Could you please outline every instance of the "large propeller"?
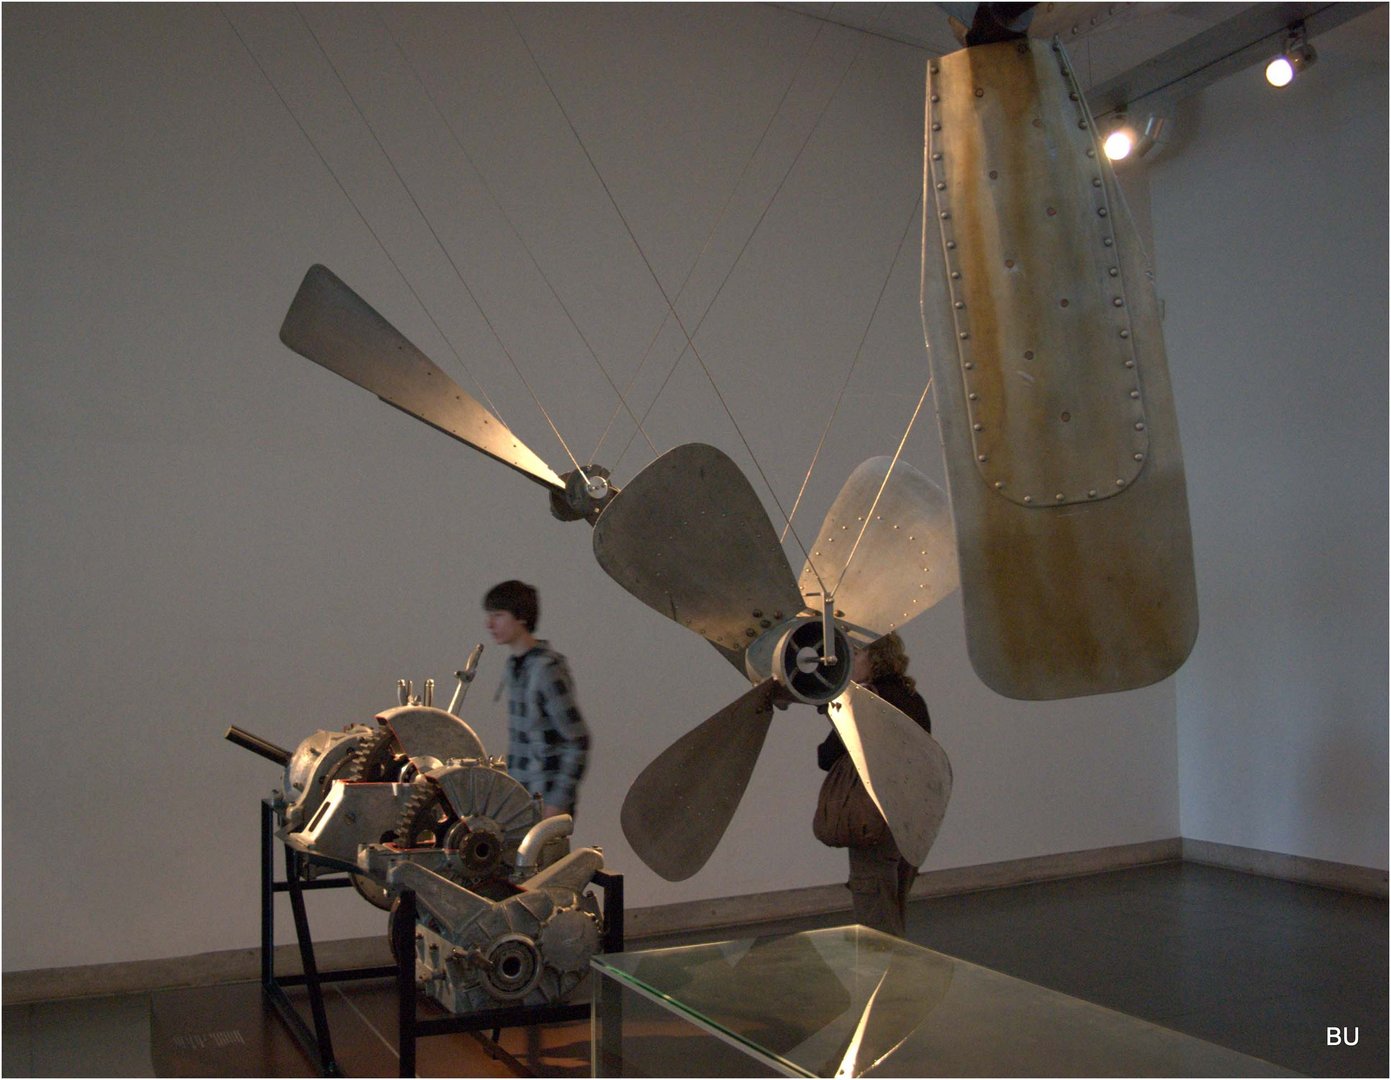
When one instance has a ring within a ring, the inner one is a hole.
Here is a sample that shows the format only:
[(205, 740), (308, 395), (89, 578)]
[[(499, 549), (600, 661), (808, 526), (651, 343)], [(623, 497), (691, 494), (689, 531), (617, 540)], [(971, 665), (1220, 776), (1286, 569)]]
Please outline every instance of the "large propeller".
[(940, 489), (905, 463), (877, 457), (855, 469), (830, 510), (799, 581), (793, 574), (760, 500), (736, 465), (718, 449), (697, 443), (678, 447), (649, 464), (621, 493), (607, 484), (607, 471), (594, 466), (561, 476), (329, 269), (316, 265), (309, 269), (281, 327), (282, 342), (301, 355), (370, 391), (386, 402), (506, 465), (549, 491), (553, 515), (595, 524), (594, 551), (604, 570), (641, 601), (705, 638), (755, 685), (675, 743), (640, 773), (623, 804), (623, 832), (643, 861), (668, 880), (684, 880), (705, 864), (729, 825), (752, 775), (776, 706), (798, 702), (824, 707), (905, 858), (920, 864), (934, 839), (950, 795), (951, 773), (946, 756), (930, 735), (892, 705), (850, 680), (853, 641), (863, 645), (902, 625), (957, 587), (957, 571), (948, 503)]
[(692, 443), (669, 451), (638, 474), (604, 511), (595, 526), (594, 549), (599, 564), (621, 585), (655, 610), (703, 636), (742, 667), (755, 686), (664, 751), (638, 776), (624, 801), (621, 820), (625, 835), (642, 860), (667, 880), (687, 879), (705, 865), (733, 817), (764, 743), (775, 704), (798, 702), (824, 707), (904, 857), (916, 865), (924, 860), (940, 826), (951, 790), (951, 767), (938, 743), (900, 710), (850, 679), (852, 641), (865, 644), (901, 626), (957, 587), (948, 502), (940, 489), (905, 463), (875, 458), (856, 469), (832, 506), (798, 585), (757, 494), (734, 463), (715, 447)]

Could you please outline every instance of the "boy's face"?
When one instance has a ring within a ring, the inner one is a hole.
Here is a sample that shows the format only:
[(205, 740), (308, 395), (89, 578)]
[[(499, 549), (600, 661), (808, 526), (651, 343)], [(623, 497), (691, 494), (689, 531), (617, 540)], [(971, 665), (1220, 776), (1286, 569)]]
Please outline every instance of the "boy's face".
[(510, 612), (489, 610), (485, 614), (485, 626), (495, 643), (502, 645), (511, 645), (527, 632), (525, 624)]

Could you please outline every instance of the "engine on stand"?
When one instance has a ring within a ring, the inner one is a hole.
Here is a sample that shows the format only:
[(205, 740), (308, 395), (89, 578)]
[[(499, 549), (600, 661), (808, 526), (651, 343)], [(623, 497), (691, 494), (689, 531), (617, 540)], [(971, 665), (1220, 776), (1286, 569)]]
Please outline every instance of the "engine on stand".
[(234, 726), (225, 737), (284, 766), (284, 785), (273, 797), (281, 841), (303, 856), (306, 877), (347, 871), (361, 896), (396, 917), (396, 900), (405, 888), (416, 896), (415, 969), (419, 986), (451, 1012), (559, 1003), (580, 983), (601, 940), (604, 922), (598, 900), (588, 888), (604, 864), (599, 847), (570, 848), (573, 821), (568, 814), (543, 819), (541, 801), (507, 773), (505, 759), (488, 756), (476, 732), (457, 714), (483, 648), (478, 646), (457, 676), (460, 683), (448, 710), (433, 706), (433, 679), (418, 698), (405, 680), (398, 682), (399, 705), (375, 716), (373, 724), (353, 723), (339, 731), (315, 730), (292, 753)]

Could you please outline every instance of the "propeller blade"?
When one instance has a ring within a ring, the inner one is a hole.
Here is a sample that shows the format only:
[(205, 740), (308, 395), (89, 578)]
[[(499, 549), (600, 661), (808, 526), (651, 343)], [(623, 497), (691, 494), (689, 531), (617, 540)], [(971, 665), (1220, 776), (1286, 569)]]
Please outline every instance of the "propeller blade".
[[(828, 513), (798, 583), (804, 597), (825, 587), (834, 588), (835, 614), (847, 624), (847, 630), (864, 639), (881, 637), (927, 610), (958, 587), (959, 579), (949, 499), (940, 487), (901, 459), (890, 473), (891, 457), (877, 457), (864, 462), (852, 472)], [(871, 519), (857, 545), (856, 539), (866, 519)], [(820, 581), (812, 569), (813, 561), (820, 574)]]
[(326, 267), (316, 264), (309, 269), (279, 331), (282, 342), (294, 351), (366, 389), (385, 401), (550, 489), (564, 493), (565, 483), (503, 424)]
[(853, 681), (830, 705), (828, 712), (867, 790), (884, 817), (902, 856), (916, 867), (924, 861), (939, 830), (950, 797), (953, 773), (945, 752), (932, 736), (896, 707)]
[(804, 603), (776, 534), (756, 493), (733, 461), (716, 448), (699, 443), (675, 447), (646, 467), (612, 500), (595, 525), (593, 543), (596, 560), (611, 577), (641, 601), (725, 650), (743, 651), (771, 624), (796, 615)]
[(630, 788), (622, 806), (620, 820), (625, 837), (643, 862), (669, 882), (689, 879), (706, 863), (728, 826), (748, 784), (771, 723), (775, 683), (770, 678), (758, 684), (671, 745), (641, 772)]

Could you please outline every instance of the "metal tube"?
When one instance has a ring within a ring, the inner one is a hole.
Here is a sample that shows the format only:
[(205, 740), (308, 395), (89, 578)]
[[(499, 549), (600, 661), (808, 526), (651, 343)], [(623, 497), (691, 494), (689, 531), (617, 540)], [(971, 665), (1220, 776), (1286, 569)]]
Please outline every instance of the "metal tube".
[(567, 814), (562, 814), (541, 820), (529, 830), (519, 845), (515, 865), (519, 870), (533, 866), (541, 850), (547, 842), (555, 838), (570, 835), (573, 830), (573, 817)]
[(291, 752), (270, 742), (233, 725), (229, 727), (224, 736), (227, 740), (270, 760), (283, 767), (287, 766), (292, 756)]

